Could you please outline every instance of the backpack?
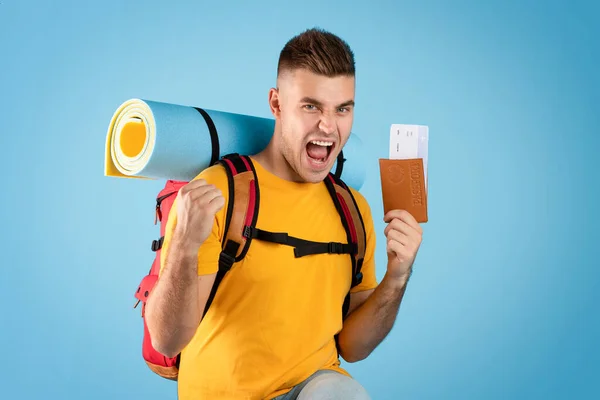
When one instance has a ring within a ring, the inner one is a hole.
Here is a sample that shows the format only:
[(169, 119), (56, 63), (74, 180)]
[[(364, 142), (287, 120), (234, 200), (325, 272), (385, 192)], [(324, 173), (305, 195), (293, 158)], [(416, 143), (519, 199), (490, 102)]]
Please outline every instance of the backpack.
[[(339, 177), (340, 169), (333, 173), (329, 173), (324, 182), (340, 216), (341, 222), (347, 234), (347, 243), (325, 242), (314, 242), (290, 236), (282, 232), (268, 232), (256, 227), (260, 201), (259, 184), (253, 164), (249, 157), (237, 154), (228, 154), (215, 162), (224, 166), (228, 179), (229, 197), (222, 249), (219, 259), (219, 268), (204, 311), (204, 316), (213, 300), (219, 285), (223, 278), (236, 262), (242, 261), (246, 254), (253, 239), (272, 242), (293, 247), (295, 258), (322, 253), (339, 254), (349, 254), (353, 272), (351, 289), (362, 282), (362, 267), (366, 244), (366, 237), (364, 223), (356, 202), (349, 188)], [(149, 333), (144, 317), (146, 301), (157, 280), (160, 269), (160, 255), (168, 216), (178, 191), (189, 182), (168, 180), (156, 198), (155, 224), (160, 223), (160, 239), (152, 241), (151, 248), (156, 254), (149, 272), (142, 280), (135, 294), (137, 301), (134, 308), (142, 302), (141, 314), (144, 321), (144, 330), (142, 346), (142, 355), (147, 365), (152, 371), (166, 379), (177, 380), (181, 354), (171, 358), (163, 356), (152, 347)], [(342, 316), (346, 317), (349, 308), (350, 290), (343, 303)]]

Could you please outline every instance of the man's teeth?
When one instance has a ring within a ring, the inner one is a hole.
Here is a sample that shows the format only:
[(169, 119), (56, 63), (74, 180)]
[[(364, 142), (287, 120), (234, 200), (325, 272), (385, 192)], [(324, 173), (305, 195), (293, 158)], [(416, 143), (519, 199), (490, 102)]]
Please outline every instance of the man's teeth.
[(311, 141), (312, 144), (315, 144), (321, 146), (330, 146), (334, 143), (331, 142), (321, 141)]

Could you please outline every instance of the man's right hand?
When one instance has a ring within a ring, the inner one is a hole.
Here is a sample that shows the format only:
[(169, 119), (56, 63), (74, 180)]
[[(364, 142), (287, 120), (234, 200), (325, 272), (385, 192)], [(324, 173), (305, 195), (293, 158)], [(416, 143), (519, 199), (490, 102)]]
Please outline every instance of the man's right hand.
[(220, 190), (216, 186), (209, 184), (203, 179), (199, 179), (190, 182), (180, 189), (177, 196), (177, 222), (174, 234), (178, 236), (190, 251), (197, 251), (202, 244), (209, 236), (213, 226), (215, 214), (224, 206), (225, 200)]

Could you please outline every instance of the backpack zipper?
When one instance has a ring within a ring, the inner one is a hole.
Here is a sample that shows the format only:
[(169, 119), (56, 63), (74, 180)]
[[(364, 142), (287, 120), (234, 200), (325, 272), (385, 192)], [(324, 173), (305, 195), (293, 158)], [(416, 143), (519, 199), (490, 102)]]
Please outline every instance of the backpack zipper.
[(156, 200), (155, 217), (155, 225), (159, 222), (157, 221), (162, 221), (162, 213), (160, 207), (162, 202), (167, 198), (176, 193), (176, 191), (173, 191), (157, 198)]

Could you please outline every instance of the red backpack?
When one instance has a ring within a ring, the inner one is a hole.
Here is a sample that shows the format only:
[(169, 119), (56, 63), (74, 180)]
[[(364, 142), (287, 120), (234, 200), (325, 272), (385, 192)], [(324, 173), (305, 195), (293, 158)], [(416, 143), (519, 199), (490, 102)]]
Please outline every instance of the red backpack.
[[(247, 252), (252, 240), (268, 241), (293, 247), (295, 257), (324, 253), (349, 254), (353, 272), (351, 288), (362, 282), (361, 270), (365, 253), (366, 237), (363, 220), (355, 200), (349, 188), (338, 176), (342, 172), (340, 167), (335, 173), (329, 173), (324, 182), (339, 214), (347, 235), (347, 243), (325, 242), (314, 242), (290, 236), (286, 233), (267, 232), (256, 227), (260, 198), (259, 184), (253, 164), (249, 157), (231, 153), (216, 162), (224, 167), (228, 177), (229, 195), (224, 236), (217, 275), (205, 308), (205, 314), (213, 300), (220, 282), (234, 264), (242, 260)], [(155, 224), (160, 222), (160, 239), (153, 240), (151, 248), (156, 254), (149, 272), (142, 280), (135, 294), (137, 301), (134, 308), (142, 301), (142, 319), (147, 299), (157, 280), (160, 269), (160, 254), (169, 212), (179, 190), (189, 182), (168, 180), (156, 199), (156, 213)], [(148, 329), (144, 318), (144, 332), (142, 346), (142, 355), (149, 368), (158, 375), (171, 380), (177, 380), (179, 369), (180, 354), (171, 358), (166, 357), (155, 350), (152, 346)], [(344, 319), (349, 309), (350, 290), (345, 299), (342, 312)]]

